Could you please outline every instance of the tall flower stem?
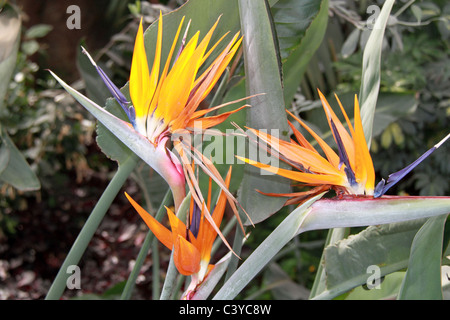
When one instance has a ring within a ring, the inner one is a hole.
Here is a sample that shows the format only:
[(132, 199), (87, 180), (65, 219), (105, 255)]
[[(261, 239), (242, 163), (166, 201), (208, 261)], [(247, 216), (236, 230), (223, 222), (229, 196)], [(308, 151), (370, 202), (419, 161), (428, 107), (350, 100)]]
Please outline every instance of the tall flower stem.
[(135, 167), (138, 161), (138, 157), (133, 153), (129, 158), (119, 165), (119, 168), (100, 198), (79, 234), (68, 254), (45, 298), (47, 300), (55, 300), (60, 299), (66, 287), (67, 280), (70, 275), (67, 271), (69, 266), (78, 264), (88, 245), (99, 226), (114, 199), (129, 176)]
[[(153, 233), (149, 230), (140, 250), (133, 269), (128, 278), (121, 296), (122, 301), (123, 300), (131, 299), (130, 298), (138, 276), (151, 245), (155, 237)], [(165, 206), (169, 204), (172, 199), (172, 194), (169, 188), (154, 218), (159, 221), (164, 217), (166, 211)], [(156, 273), (154, 276), (158, 276)]]
[[(166, 275), (162, 290), (160, 297), (160, 300), (169, 300), (174, 295), (174, 291), (176, 287), (176, 279), (178, 274), (179, 274), (175, 265), (173, 255), (173, 250), (172, 250)], [(183, 222), (186, 218), (186, 214), (188, 214), (189, 207), (191, 196), (190, 192), (182, 202), (177, 212), (177, 217)]]

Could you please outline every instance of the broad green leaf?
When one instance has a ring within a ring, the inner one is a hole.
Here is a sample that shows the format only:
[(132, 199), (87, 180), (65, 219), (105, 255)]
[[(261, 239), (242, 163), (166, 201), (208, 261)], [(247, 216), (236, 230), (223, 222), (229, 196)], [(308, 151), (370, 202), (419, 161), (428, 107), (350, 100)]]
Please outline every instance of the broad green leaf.
[[(125, 144), (125, 143), (120, 140), (104, 125), (98, 121), (96, 131), (97, 135), (96, 137), (96, 141), (98, 145), (106, 156), (120, 164), (128, 158), (132, 152)], [(125, 113), (119, 105), (113, 98), (109, 98), (106, 102), (105, 110), (109, 111), (110, 113), (115, 115), (119, 118), (125, 121), (126, 117)]]
[(1, 172), (0, 176), (0, 180), (11, 185), (15, 188), (22, 191), (31, 191), (40, 189), (40, 183), (37, 177), (30, 167), (26, 160), (20, 151), (19, 151), (10, 138), (5, 132), (1, 132), (0, 135), (3, 140), (2, 147), (2, 151), (6, 147), (9, 151), (9, 160), (7, 165), (5, 169)]
[(395, 1), (393, 0), (386, 0), (377, 18), (365, 47), (363, 55), (361, 83), (359, 95), (358, 97), (361, 108), (361, 118), (365, 134), (365, 138), (369, 146), (371, 140), (373, 128), (373, 122), (380, 84), (380, 71), (382, 46), (385, 29), (389, 18), (392, 7)]
[(354, 53), (358, 46), (361, 32), (361, 30), (357, 28), (355, 28), (349, 35), (348, 37), (343, 44), (342, 48), (341, 49), (341, 54), (343, 58), (344, 59), (348, 57)]
[[(255, 250), (233, 274), (216, 295), (214, 299), (233, 299), (259, 272), (273, 257), (279, 250), (295, 236), (306, 231), (335, 228), (378, 225), (420, 219), (447, 214), (450, 210), (450, 197), (385, 197), (376, 199), (368, 198), (333, 199), (317, 199), (323, 195), (320, 195), (310, 199), (289, 214), (279, 225)], [(338, 290), (326, 290), (313, 298), (317, 299), (326, 299), (332, 298), (353, 286), (349, 286), (344, 291)]]
[[(280, 49), (280, 56), (283, 61), (287, 59), (291, 52), (297, 49), (302, 43), (307, 32), (310, 32), (310, 28), (319, 28), (311, 26), (313, 22), (318, 15), (320, 10), (323, 8), (328, 9), (327, 1), (317, 0), (280, 0), (272, 6), (271, 9), (276, 30), (277, 37)], [(316, 41), (321, 42), (322, 37), (316, 37)], [(325, 20), (325, 29), (327, 24)], [(320, 28), (324, 28), (323, 24)], [(315, 51), (311, 47), (310, 50)]]
[[(325, 266), (324, 259), (324, 251), (322, 251), (322, 254), (313, 285), (310, 292), (310, 298), (315, 296), (319, 293), (325, 291), (327, 283)], [(350, 228), (335, 228), (329, 230), (327, 236), (325, 240), (324, 248), (341, 240), (347, 237), (349, 234)]]
[[(321, 44), (327, 28), (328, 20), (328, 0), (319, 1), (307, 0), (297, 1), (301, 6), (309, 9), (300, 15), (307, 20), (299, 22), (301, 28), (297, 30), (301, 36), (299, 45), (292, 51), (287, 59), (283, 64), (285, 105), (289, 106), (300, 84), (307, 67), (312, 58)], [(281, 28), (277, 24), (277, 29)]]
[(441, 265), (443, 242), (443, 235), (444, 227), (447, 217), (445, 215), (430, 218), (423, 226), (416, 235), (412, 244), (410, 257), (407, 271), (398, 298), (402, 300), (442, 300), (441, 273)]
[[(250, 98), (248, 102), (251, 106), (247, 111), (247, 126), (256, 129), (265, 129), (272, 134), (277, 134), (280, 139), (286, 139), (289, 131), (285, 109), (279, 56), (277, 50), (277, 42), (273, 28), (272, 19), (268, 5), (265, 1), (239, 0), (239, 7), (242, 33), (244, 37), (243, 46), (245, 66), (246, 88), (248, 96), (263, 94)], [(256, 192), (256, 189), (266, 192), (284, 193), (289, 191), (290, 185), (287, 179), (273, 175), (261, 175), (259, 169), (251, 166), (245, 166), (244, 175), (239, 192), (239, 201), (247, 211), (254, 224), (264, 220), (282, 207), (285, 199), (268, 197)], [(259, 150), (263, 152), (262, 148), (258, 146)]]
[[(322, 291), (336, 296), (360, 285), (364, 285), (369, 280), (373, 271), (370, 267), (379, 268), (381, 276), (397, 271), (407, 266), (411, 244), (415, 235), (422, 225), (425, 223), (426, 219), (421, 219), (405, 222), (401, 222), (376, 226), (370, 226), (358, 234), (350, 236), (335, 243), (331, 244), (324, 249), (324, 266), (326, 277), (326, 288)], [(371, 290), (379, 290), (374, 288)]]
[(387, 275), (383, 278), (380, 287), (370, 289), (364, 286), (360, 286), (351, 291), (345, 298), (345, 300), (381, 300), (392, 299), (396, 297), (398, 293), (403, 279), (406, 273), (402, 271), (398, 271)]
[[(4, 98), (9, 86), (10, 81), (16, 62), (18, 50), (20, 43), (21, 20), (19, 15), (11, 6), (6, 5), (0, 13), (0, 37), (1, 41), (0, 52), (0, 109), (2, 108), (5, 100)], [(40, 183), (35, 174), (29, 166), (24, 157), (17, 148), (9, 137), (4, 129), (0, 126), (0, 181), (8, 183), (20, 190), (25, 191), (36, 190), (40, 188)]]

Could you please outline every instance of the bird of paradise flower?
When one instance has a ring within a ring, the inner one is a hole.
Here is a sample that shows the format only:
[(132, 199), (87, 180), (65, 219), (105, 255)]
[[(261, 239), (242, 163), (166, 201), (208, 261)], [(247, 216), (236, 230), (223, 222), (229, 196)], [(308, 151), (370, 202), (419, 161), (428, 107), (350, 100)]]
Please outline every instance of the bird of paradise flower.
[(270, 193), (263, 193), (270, 196), (281, 196), (289, 198), (286, 204), (301, 203), (310, 197), (330, 189), (334, 189), (338, 195), (351, 195), (380, 197), (422, 161), (439, 147), (449, 138), (450, 134), (411, 164), (403, 169), (390, 175), (387, 182), (383, 179), (375, 186), (375, 172), (373, 164), (365, 138), (360, 113), (359, 103), (356, 94), (354, 100), (354, 124), (352, 125), (338, 97), (336, 98), (348, 126), (348, 131), (344, 126), (328, 103), (323, 94), (319, 90), (319, 95), (334, 139), (337, 145), (338, 154), (317, 134), (303, 121), (287, 110), (288, 114), (294, 118), (316, 141), (322, 150), (325, 157), (318, 151), (290, 121), (288, 122), (297, 141), (283, 141), (256, 129), (248, 129), (254, 134), (271, 147), (273, 152), (283, 161), (289, 164), (294, 170), (285, 169), (261, 163), (250, 159), (237, 156), (240, 160), (267, 171), (313, 187), (315, 187), (307, 191), (280, 194)]
[[(128, 199), (150, 229), (164, 246), (173, 251), (173, 260), (177, 269), (182, 275), (191, 276), (191, 282), (185, 292), (184, 297), (187, 299), (194, 294), (197, 287), (207, 277), (209, 273), (215, 266), (210, 264), (212, 247), (217, 235), (216, 229), (211, 224), (205, 220), (205, 211), (211, 212), (211, 180), (210, 178), (207, 203), (203, 203), (200, 208), (192, 197), (187, 218), (185, 223), (167, 207), (166, 208), (171, 230), (168, 229), (154, 218), (131, 197), (126, 193)], [(227, 202), (226, 193), (222, 190), (212, 211), (212, 216), (215, 227), (219, 228), (224, 215)], [(231, 166), (224, 181), (228, 188), (231, 178)]]
[[(195, 175), (190, 164), (192, 159), (222, 188), (241, 226), (243, 226), (236, 207), (238, 202), (225, 186), (225, 182), (211, 161), (176, 136), (181, 137), (194, 128), (204, 130), (216, 125), (226, 120), (228, 116), (248, 106), (248, 104), (231, 111), (212, 116), (204, 116), (208, 113), (233, 103), (243, 101), (246, 97), (241, 99), (203, 110), (197, 110), (200, 104), (211, 91), (235, 55), (242, 41), (238, 31), (209, 66), (204, 64), (227, 34), (223, 36), (208, 49), (212, 36), (219, 22), (219, 18), (200, 42), (198, 32), (186, 42), (190, 21), (187, 26), (176, 56), (172, 60), (184, 20), (184, 16), (179, 25), (164, 66), (162, 70), (163, 17), (161, 12), (158, 24), (156, 47), (153, 64), (150, 71), (144, 44), (144, 33), (141, 19), (137, 32), (133, 54), (129, 82), (130, 102), (83, 48), (83, 52), (87, 55), (111, 93), (125, 112), (130, 122), (123, 121), (99, 106), (72, 88), (50, 71), (57, 81), (126, 145), (137, 154), (166, 180), (172, 191), (176, 211), (186, 195), (186, 183), (199, 207), (204, 201)], [(179, 157), (174, 154), (167, 146), (170, 138)], [(207, 209), (205, 215), (208, 221), (215, 227), (211, 216)], [(220, 230), (216, 230), (222, 238)]]

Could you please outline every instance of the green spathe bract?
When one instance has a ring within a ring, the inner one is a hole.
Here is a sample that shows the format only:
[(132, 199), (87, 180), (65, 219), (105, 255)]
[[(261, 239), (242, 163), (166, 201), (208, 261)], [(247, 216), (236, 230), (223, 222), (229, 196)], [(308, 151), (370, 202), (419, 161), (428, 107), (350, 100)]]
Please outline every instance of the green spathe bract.
[(450, 212), (450, 197), (389, 197), (376, 199), (370, 198), (326, 199), (317, 200), (323, 195), (319, 195), (306, 202), (291, 213), (261, 244), (236, 271), (224, 285), (214, 298), (219, 299), (233, 299), (264, 266), (274, 257), (277, 252), (295, 236), (301, 233), (312, 230), (357, 226), (365, 226), (385, 224), (443, 215)]

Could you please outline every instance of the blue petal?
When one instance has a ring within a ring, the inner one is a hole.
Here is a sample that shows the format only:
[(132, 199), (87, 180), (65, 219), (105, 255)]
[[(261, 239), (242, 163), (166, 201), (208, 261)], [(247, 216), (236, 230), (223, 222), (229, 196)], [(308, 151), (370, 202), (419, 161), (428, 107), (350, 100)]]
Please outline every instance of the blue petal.
[(93, 64), (101, 78), (107, 87), (110, 92), (125, 112), (133, 126), (135, 126), (135, 116), (134, 107), (129, 105), (131, 104), (120, 90), (109, 78), (106, 74), (94, 61), (87, 51), (82, 47), (82, 52), (87, 55), (91, 62)]
[(201, 210), (200, 208), (194, 200), (192, 218), (190, 222), (189, 229), (191, 231), (195, 238), (197, 238), (199, 230), (201, 217)]
[(337, 129), (332, 119), (330, 117), (331, 127), (338, 147), (339, 159), (340, 159), (339, 168), (340, 168), (342, 164), (346, 164), (344, 170), (347, 176), (347, 178), (349, 182), (352, 186), (356, 184), (356, 180), (355, 175), (350, 165), (347, 153), (344, 145)]
[(381, 196), (386, 193), (388, 189), (389, 189), (404, 177), (438, 148), (450, 137), (450, 134), (449, 134), (437, 144), (431, 148), (423, 154), (416, 160), (412, 163), (406, 167), (396, 172), (389, 175), (387, 182), (383, 179), (379, 182), (374, 191), (374, 198), (377, 198)]

